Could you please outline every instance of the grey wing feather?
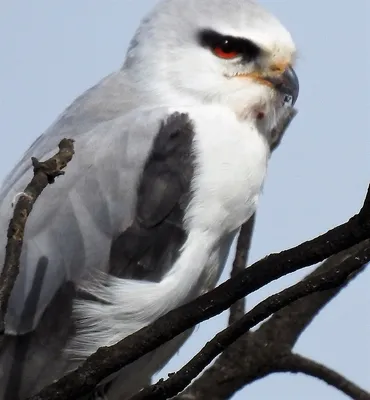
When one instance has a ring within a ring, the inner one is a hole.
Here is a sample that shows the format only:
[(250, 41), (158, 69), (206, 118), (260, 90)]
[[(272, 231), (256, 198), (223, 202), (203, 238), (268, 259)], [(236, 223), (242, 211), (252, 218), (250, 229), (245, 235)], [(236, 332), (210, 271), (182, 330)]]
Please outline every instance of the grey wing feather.
[[(54, 184), (48, 187), (36, 203), (27, 223), (25, 234), (25, 247), (22, 253), (21, 270), (10, 299), (6, 320), (6, 331), (11, 334), (27, 332), (35, 327), (43, 312), (61, 285), (67, 281), (77, 281), (91, 270), (104, 270), (107, 266), (111, 239), (130, 224), (133, 214), (137, 182), (161, 121), (166, 115), (166, 109), (151, 111), (134, 112), (98, 123), (90, 130), (75, 137), (75, 156), (68, 166), (65, 176), (58, 178)], [(25, 173), (3, 190), (0, 208), (0, 229), (5, 232), (12, 213), (11, 203), (15, 195), (23, 190), (33, 174), (29, 166)], [(34, 316), (21, 322), (25, 301), (32, 288), (38, 263), (41, 257), (47, 257), (48, 267), (43, 277), (43, 283), (39, 293)], [(46, 153), (39, 151), (44, 158), (48, 157), (54, 153), (60, 137), (56, 133), (55, 138), (54, 149)], [(3, 234), (0, 238), (0, 248), (5, 249), (5, 238)]]

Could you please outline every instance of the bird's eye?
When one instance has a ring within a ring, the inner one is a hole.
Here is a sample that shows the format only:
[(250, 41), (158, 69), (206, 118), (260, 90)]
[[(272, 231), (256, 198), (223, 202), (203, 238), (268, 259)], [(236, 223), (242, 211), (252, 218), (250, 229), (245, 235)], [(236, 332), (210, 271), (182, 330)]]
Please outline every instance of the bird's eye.
[(211, 30), (206, 29), (199, 32), (198, 37), (198, 41), (200, 45), (211, 50), (213, 54), (222, 59), (232, 59), (239, 57), (245, 62), (253, 61), (261, 54), (261, 49), (253, 42), (245, 38), (230, 36), (226, 36)]
[(223, 42), (215, 46), (212, 50), (215, 55), (221, 58), (226, 59), (232, 59), (237, 57), (240, 53), (227, 38)]

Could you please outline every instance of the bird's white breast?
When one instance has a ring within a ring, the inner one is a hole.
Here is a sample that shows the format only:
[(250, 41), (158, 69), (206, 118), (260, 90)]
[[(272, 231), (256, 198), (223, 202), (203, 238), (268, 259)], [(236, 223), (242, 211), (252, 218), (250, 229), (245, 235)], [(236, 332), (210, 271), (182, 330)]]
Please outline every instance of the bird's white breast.
[(213, 233), (219, 238), (236, 229), (254, 213), (266, 173), (269, 149), (266, 139), (259, 133), (253, 121), (241, 121), (236, 118), (235, 114), (223, 107), (213, 106), (206, 106), (198, 109), (190, 114), (195, 129), (194, 148), (196, 159), (196, 165), (192, 188), (194, 194), (186, 214), (189, 230), (194, 230)]

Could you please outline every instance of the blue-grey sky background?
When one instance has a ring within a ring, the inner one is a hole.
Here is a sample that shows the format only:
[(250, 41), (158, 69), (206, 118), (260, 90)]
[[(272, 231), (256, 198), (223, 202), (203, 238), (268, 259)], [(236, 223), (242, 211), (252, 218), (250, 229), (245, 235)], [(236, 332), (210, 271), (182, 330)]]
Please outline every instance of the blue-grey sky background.
[[(370, 0), (341, 1), (327, 0), (260, 0), (264, 5), (278, 16), (288, 27), (296, 41), (300, 54), (297, 69), (301, 84), (301, 93), (297, 105), (300, 111), (271, 162), (268, 177), (259, 210), (251, 257), (252, 262), (271, 252), (279, 251), (315, 236), (348, 219), (361, 205), (370, 176), (369, 91), (369, 34)], [(49, 126), (61, 111), (79, 94), (121, 65), (129, 41), (141, 18), (156, 1), (152, 0), (66, 0), (62, 1), (38, 0), (0, 0), (0, 132), (2, 145), (0, 149), (0, 180), (7, 173), (34, 139)], [(335, 369), (370, 391), (370, 298), (368, 270), (352, 283), (319, 315), (299, 340), (295, 350)], [(253, 400), (281, 399), (288, 400), (345, 400), (346, 396), (315, 379), (299, 375), (280, 374), (269, 377), (249, 386), (234, 396), (235, 400), (247, 398)], [(165, 369), (166, 373), (175, 370), (188, 359), (225, 324), (226, 313), (203, 324)], [(307, 270), (276, 282), (247, 298), (249, 306), (300, 278)]]

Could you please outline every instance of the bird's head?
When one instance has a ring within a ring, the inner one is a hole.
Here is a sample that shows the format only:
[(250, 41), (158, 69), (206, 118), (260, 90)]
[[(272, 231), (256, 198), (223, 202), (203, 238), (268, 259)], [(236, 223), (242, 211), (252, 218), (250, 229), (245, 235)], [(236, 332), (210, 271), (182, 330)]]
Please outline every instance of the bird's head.
[(267, 119), (270, 128), (277, 122), (287, 101), (294, 104), (298, 95), (298, 80), (293, 68), (296, 53), (295, 46), (290, 34), (277, 19), (252, 0), (162, 0), (142, 23), (131, 43), (124, 66), (130, 78), (130, 82), (139, 92), (144, 102), (166, 105), (196, 106), (200, 104), (216, 103), (230, 107), (240, 119), (251, 115), (258, 119)]

